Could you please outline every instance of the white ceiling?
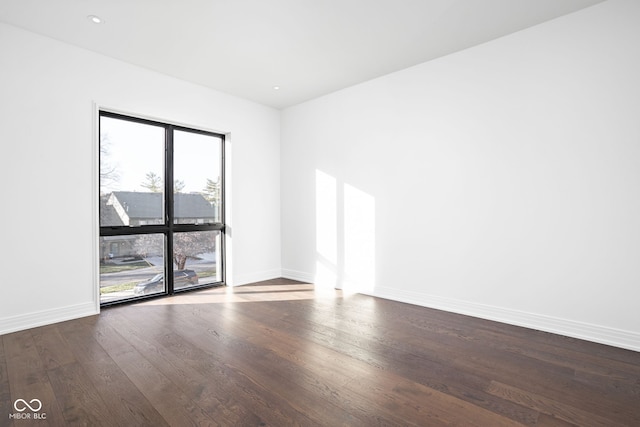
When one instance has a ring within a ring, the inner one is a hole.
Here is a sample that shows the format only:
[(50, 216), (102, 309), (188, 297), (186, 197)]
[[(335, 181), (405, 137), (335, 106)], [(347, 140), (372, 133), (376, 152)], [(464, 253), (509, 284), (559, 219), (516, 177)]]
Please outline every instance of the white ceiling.
[[(603, 0), (0, 0), (0, 20), (13, 25), (134, 64), (273, 107), (284, 108), (340, 89), (488, 41), (598, 3)], [(100, 16), (105, 22), (97, 26), (87, 18), (88, 14)]]

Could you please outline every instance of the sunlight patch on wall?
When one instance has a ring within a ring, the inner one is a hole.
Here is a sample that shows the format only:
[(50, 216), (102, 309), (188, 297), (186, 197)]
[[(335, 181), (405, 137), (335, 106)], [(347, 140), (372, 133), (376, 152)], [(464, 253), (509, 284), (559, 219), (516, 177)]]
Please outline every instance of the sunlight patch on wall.
[(338, 238), (337, 205), (337, 184), (335, 178), (321, 171), (316, 170), (316, 244), (317, 255), (315, 285), (319, 287), (325, 287), (333, 290), (337, 285)]
[(376, 249), (375, 197), (349, 184), (343, 183), (322, 171), (316, 169), (316, 260), (314, 281), (317, 290), (339, 288), (348, 293), (372, 293), (375, 287)]
[(373, 292), (375, 284), (375, 199), (370, 195), (350, 185), (344, 184), (344, 278), (343, 289), (347, 291), (368, 293)]

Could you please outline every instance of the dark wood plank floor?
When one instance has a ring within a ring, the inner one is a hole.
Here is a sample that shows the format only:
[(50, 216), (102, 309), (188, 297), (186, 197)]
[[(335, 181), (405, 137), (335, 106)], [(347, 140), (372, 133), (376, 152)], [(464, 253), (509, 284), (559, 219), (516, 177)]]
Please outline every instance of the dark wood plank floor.
[[(232, 289), (218, 288), (144, 303), (104, 309), (101, 315), (4, 335), (0, 347), (0, 426), (62, 426), (67, 425), (112, 426), (294, 426), (442, 426), (640, 426), (640, 353), (362, 295), (343, 296), (340, 292), (315, 292), (311, 285), (280, 279)], [(21, 413), (47, 419), (11, 419), (17, 399), (42, 401), (41, 411), (26, 410)]]

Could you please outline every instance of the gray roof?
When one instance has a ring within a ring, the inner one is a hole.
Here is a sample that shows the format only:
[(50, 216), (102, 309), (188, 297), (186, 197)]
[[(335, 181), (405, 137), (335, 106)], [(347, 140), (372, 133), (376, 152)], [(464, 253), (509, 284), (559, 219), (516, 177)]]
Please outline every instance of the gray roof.
[(100, 224), (108, 226), (120, 226), (124, 225), (122, 220), (113, 206), (108, 204), (109, 196), (100, 196)]
[(178, 193), (174, 195), (174, 204), (175, 216), (179, 218), (192, 218), (213, 219), (215, 216), (215, 210), (211, 203), (205, 199), (203, 195), (195, 193)]
[[(126, 210), (127, 214), (131, 219), (162, 218), (163, 206), (163, 194), (150, 192), (136, 192), (118, 191), (112, 193)], [(181, 218), (192, 218), (213, 219), (215, 216), (215, 209), (201, 194), (193, 193), (178, 193), (174, 195), (174, 216)]]

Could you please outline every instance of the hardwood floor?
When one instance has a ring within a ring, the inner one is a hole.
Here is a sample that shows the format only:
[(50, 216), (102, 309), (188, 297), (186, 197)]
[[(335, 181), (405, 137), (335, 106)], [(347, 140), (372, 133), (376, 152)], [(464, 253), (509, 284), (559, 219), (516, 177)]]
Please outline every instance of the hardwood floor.
[[(362, 295), (343, 296), (339, 291), (314, 292), (312, 285), (281, 279), (235, 288), (218, 288), (137, 304), (104, 309), (100, 315), (0, 336), (0, 426), (61, 426), (68, 425), (109, 426), (209, 426), (436, 426), (447, 425), (470, 426), (640, 426), (640, 353)], [(39, 412), (28, 409), (37, 405), (36, 398), (43, 404)]]

